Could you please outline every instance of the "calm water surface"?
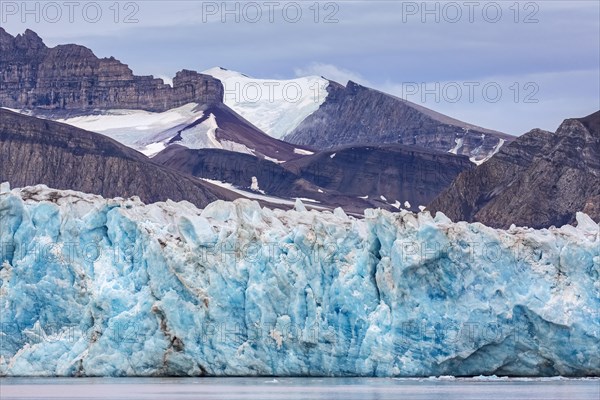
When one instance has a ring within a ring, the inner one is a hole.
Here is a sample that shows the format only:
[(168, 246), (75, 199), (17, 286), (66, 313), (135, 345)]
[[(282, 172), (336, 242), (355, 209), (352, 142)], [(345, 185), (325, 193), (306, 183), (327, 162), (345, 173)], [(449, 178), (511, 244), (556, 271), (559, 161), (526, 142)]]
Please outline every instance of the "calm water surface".
[(142, 400), (159, 399), (174, 400), (187, 399), (210, 400), (297, 400), (301, 399), (346, 400), (362, 399), (381, 400), (501, 400), (512, 399), (535, 400), (600, 400), (600, 379), (542, 379), (538, 380), (524, 379), (414, 379), (324, 378), (186, 378), (45, 378), (38, 379), (24, 378), (1, 378), (0, 383), (0, 399), (138, 399)]

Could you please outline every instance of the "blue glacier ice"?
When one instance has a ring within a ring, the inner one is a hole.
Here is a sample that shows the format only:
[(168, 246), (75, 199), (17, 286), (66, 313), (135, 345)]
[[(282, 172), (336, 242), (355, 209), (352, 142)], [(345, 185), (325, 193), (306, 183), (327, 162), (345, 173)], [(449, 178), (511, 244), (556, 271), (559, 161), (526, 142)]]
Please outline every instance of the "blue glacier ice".
[(600, 375), (600, 227), (584, 214), (577, 214), (578, 225), (540, 230), (512, 227), (504, 232), (478, 224), (454, 223), (441, 214), (367, 210), (363, 219), (348, 217), (340, 208), (332, 212), (306, 211), (299, 203), (294, 211), (269, 210), (250, 200), (211, 203), (203, 211), (186, 202), (144, 205), (137, 199), (105, 199), (92, 195), (37, 186), (0, 193), (0, 376), (228, 376), (232, 375), (329, 376), (406, 376), (461, 375), (579, 376)]

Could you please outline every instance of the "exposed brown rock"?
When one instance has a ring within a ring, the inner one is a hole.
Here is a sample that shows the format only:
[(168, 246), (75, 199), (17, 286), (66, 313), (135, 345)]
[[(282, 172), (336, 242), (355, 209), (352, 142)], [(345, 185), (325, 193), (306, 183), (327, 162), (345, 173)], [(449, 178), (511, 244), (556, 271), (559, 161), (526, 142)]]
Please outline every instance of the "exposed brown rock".
[(280, 164), (245, 154), (213, 149), (192, 150), (176, 145), (171, 145), (152, 159), (158, 163), (197, 177), (219, 180), (251, 192), (252, 177), (256, 178), (260, 188), (265, 194), (288, 199), (299, 197), (317, 200), (319, 206), (331, 208), (342, 207), (347, 212), (362, 215), (364, 209), (380, 207), (390, 210), (398, 210), (392, 204), (398, 200), (402, 206), (407, 199), (411, 204), (413, 210), (418, 210), (418, 206), (426, 204), (442, 191), (460, 172), (475, 167), (466, 157), (428, 151), (412, 147), (397, 145), (342, 148), (299, 158)]
[(442, 211), (453, 220), (478, 221), (493, 227), (507, 228), (512, 224), (537, 228), (562, 225), (575, 222), (575, 212), (584, 211), (596, 221), (600, 221), (600, 147), (600, 111), (584, 118), (565, 120), (555, 133), (539, 130), (532, 130), (503, 148), (487, 162), (473, 170), (461, 173), (455, 181), (430, 204), (429, 209)]
[(73, 44), (61, 45), (49, 49), (37, 34), (27, 29), (24, 34), (13, 37), (0, 27), (0, 106), (18, 109), (77, 110), (81, 111), (99, 109), (141, 109), (151, 111), (163, 111), (192, 102), (205, 103), (221, 102), (223, 97), (223, 87), (220, 81), (210, 76), (187, 70), (179, 71), (173, 80), (173, 88), (162, 81), (151, 76), (135, 76), (127, 66), (114, 58), (97, 58), (89, 48)]
[[(316, 201), (315, 205), (324, 208), (342, 207), (346, 212), (361, 215), (366, 208), (373, 208), (379, 205), (362, 199), (332, 190), (324, 190), (318, 186), (285, 168), (283, 164), (279, 164), (247, 154), (216, 149), (189, 149), (179, 145), (171, 145), (154, 157), (153, 161), (193, 176), (201, 178), (207, 178), (229, 183), (248, 192), (253, 192), (252, 185), (253, 178), (256, 178), (260, 191), (255, 193), (278, 197), (292, 201), (296, 198), (308, 198)], [(269, 207), (284, 208), (290, 208), (289, 205), (273, 204)], [(308, 206), (314, 203), (306, 202)]]

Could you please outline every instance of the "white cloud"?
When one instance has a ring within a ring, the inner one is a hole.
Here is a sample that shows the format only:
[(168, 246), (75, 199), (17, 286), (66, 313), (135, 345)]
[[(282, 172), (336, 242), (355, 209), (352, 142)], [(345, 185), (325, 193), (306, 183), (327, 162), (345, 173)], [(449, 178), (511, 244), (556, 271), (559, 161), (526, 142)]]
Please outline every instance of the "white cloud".
[(332, 64), (318, 63), (315, 62), (303, 68), (297, 68), (293, 71), (297, 77), (300, 77), (313, 75), (322, 76), (327, 79), (332, 80), (345, 85), (350, 80), (360, 84), (369, 85), (368, 81), (359, 74), (346, 69), (340, 68)]
[(154, 75), (158, 78), (162, 79), (164, 83), (170, 85), (172, 88), (173, 84), (173, 80), (172, 78), (165, 75)]

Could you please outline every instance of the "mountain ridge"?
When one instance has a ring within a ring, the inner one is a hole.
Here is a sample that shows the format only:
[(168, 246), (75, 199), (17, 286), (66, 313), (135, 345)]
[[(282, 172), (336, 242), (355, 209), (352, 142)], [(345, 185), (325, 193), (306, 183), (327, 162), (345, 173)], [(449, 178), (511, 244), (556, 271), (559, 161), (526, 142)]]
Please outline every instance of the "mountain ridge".
[(292, 132), (283, 139), (295, 144), (330, 149), (343, 145), (361, 145), (402, 144), (422, 147), (469, 156), (475, 162), (483, 162), (505, 143), (514, 140), (513, 136), (487, 129), (463, 122), (389, 94), (357, 84), (350, 80), (346, 86), (336, 83), (327, 86), (328, 95), (320, 108), (309, 116)]
[[(14, 38), (0, 27), (0, 107), (31, 111), (35, 114), (53, 119), (95, 114), (104, 110), (133, 109), (162, 112), (193, 103), (205, 105), (224, 103), (260, 130), (273, 137), (283, 139), (295, 145), (324, 149), (352, 145), (402, 144), (467, 155), (476, 163), (484, 162), (505, 143), (514, 140), (512, 136), (460, 121), (424, 107), (374, 89), (365, 87), (350, 81), (344, 86), (334, 81), (314, 76), (283, 80), (254, 78), (218, 66), (202, 73), (184, 69), (177, 73), (171, 86), (152, 76), (135, 76), (129, 67), (112, 57), (99, 59), (89, 48), (73, 44), (59, 45), (49, 49), (37, 34), (29, 29)], [(300, 95), (291, 99), (288, 91), (281, 90), (291, 84)], [(260, 91), (256, 100), (249, 94), (253, 88)]]
[(585, 117), (566, 119), (554, 133), (538, 129), (534, 129), (503, 148), (487, 162), (472, 170), (464, 172), (427, 207), (434, 211), (442, 211), (453, 220), (477, 221), (493, 227), (506, 228), (512, 224), (537, 228), (562, 225), (575, 222), (575, 212), (585, 211), (596, 221), (600, 220), (600, 118), (600, 111)]

